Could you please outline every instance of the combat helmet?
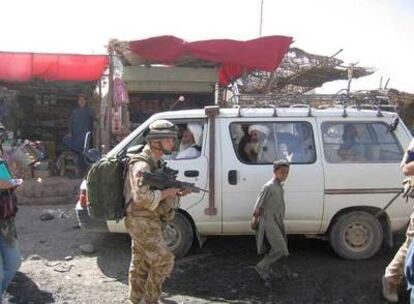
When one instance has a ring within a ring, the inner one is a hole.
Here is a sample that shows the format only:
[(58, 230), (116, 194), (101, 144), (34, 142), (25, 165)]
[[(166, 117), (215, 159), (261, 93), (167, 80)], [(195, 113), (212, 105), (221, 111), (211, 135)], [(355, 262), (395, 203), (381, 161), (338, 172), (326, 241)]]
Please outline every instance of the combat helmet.
[(147, 131), (146, 138), (147, 141), (154, 140), (159, 140), (165, 138), (173, 138), (177, 139), (178, 134), (176, 126), (174, 124), (167, 120), (157, 120), (149, 125), (149, 127)]

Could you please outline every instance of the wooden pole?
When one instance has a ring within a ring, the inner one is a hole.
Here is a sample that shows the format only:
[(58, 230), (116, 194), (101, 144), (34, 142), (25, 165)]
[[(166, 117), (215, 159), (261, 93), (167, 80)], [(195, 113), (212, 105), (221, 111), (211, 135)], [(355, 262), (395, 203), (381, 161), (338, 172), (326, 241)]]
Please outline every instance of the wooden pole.
[(102, 154), (102, 146), (101, 148), (102, 142), (102, 127), (101, 122), (102, 116), (101, 118), (102, 108), (102, 77), (99, 81), (98, 89), (99, 97), (99, 105), (98, 110), (99, 108), (98, 119), (98, 124), (97, 122), (98, 132), (97, 148)]
[(112, 133), (112, 116), (113, 100), (112, 95), (113, 97), (113, 78), (114, 70), (113, 61), (114, 51), (113, 51), (111, 46), (109, 46), (109, 65), (108, 86), (108, 97), (107, 101), (108, 119), (107, 127), (108, 137), (107, 142), (103, 144), (105, 144), (105, 152), (109, 151), (112, 139), (113, 134)]

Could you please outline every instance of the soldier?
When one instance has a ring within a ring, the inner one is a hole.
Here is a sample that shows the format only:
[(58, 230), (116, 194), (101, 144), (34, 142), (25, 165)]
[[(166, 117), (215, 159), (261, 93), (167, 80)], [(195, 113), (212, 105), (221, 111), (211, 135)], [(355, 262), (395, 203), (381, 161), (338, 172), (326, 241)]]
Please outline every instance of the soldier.
[[(270, 287), (270, 278), (271, 268), (274, 263), (282, 257), (288, 255), (287, 239), (285, 231), (284, 220), (285, 212), (284, 191), (281, 183), (287, 179), (289, 172), (289, 163), (285, 160), (278, 160), (273, 163), (273, 178), (264, 185), (255, 205), (251, 223), (252, 228), (256, 233), (257, 248), (259, 254), (265, 253), (264, 258), (256, 265), (255, 269), (263, 281), (266, 287)], [(267, 239), (270, 249), (266, 251), (266, 241)]]
[(176, 197), (186, 195), (190, 191), (173, 188), (162, 190), (153, 190), (141, 182), (142, 173), (153, 171), (160, 168), (161, 157), (165, 154), (169, 154), (174, 149), (177, 138), (177, 131), (175, 126), (167, 120), (159, 120), (150, 124), (146, 139), (147, 144), (139, 155), (131, 159), (124, 189), (126, 200), (129, 204), (125, 221), (126, 230), (131, 237), (131, 261), (129, 271), (129, 302), (134, 304), (143, 303), (149, 304), (156, 303), (160, 300), (162, 284), (172, 271), (174, 262), (174, 256), (166, 247), (162, 235), (161, 220), (173, 220)]
[[(391, 262), (385, 269), (385, 273), (382, 280), (383, 290), (383, 295), (385, 299), (389, 302), (394, 303), (398, 303), (398, 289), (403, 277), (403, 269), (408, 249), (411, 243), (414, 236), (414, 211), (410, 217), (409, 224), (406, 233), (406, 240), (401, 246)], [(411, 176), (411, 180), (414, 179), (414, 139), (413, 139), (404, 155), (404, 157), (401, 165), (403, 173), (407, 176)]]

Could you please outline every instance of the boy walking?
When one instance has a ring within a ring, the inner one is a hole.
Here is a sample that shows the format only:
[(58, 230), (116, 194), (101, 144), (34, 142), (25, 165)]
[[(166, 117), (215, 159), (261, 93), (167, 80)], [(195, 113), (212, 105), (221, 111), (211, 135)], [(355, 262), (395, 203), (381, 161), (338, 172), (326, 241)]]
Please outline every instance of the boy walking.
[[(273, 177), (263, 186), (260, 194), (256, 202), (252, 218), (251, 228), (256, 231), (256, 237), (257, 249), (259, 254), (265, 254), (263, 259), (256, 265), (255, 269), (263, 281), (266, 287), (270, 287), (270, 275), (272, 265), (283, 256), (288, 256), (289, 253), (287, 245), (287, 239), (285, 231), (284, 220), (285, 213), (284, 190), (281, 184), (287, 179), (289, 172), (289, 163), (285, 160), (278, 160), (273, 163)], [(270, 249), (266, 251), (265, 239), (269, 243)]]

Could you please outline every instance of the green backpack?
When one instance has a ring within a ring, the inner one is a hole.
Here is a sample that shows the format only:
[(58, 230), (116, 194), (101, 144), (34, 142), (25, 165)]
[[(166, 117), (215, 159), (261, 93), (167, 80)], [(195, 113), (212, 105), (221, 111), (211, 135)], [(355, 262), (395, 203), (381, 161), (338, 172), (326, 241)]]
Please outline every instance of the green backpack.
[(140, 146), (134, 149), (133, 154), (130, 154), (100, 159), (97, 163), (93, 164), (87, 175), (86, 179), (88, 200), (88, 207), (90, 216), (94, 219), (103, 221), (110, 220), (116, 220), (117, 222), (124, 217), (127, 206), (124, 195), (124, 184), (128, 168), (131, 163), (139, 160), (146, 161), (153, 169), (153, 163), (149, 158), (142, 154), (135, 154), (141, 152), (143, 147)]
[(124, 184), (128, 162), (128, 157), (104, 157), (94, 164), (92, 166), (88, 173), (86, 178), (88, 201), (89, 213), (92, 218), (96, 220), (114, 220), (118, 221), (123, 218), (125, 211), (125, 200), (123, 192)]

